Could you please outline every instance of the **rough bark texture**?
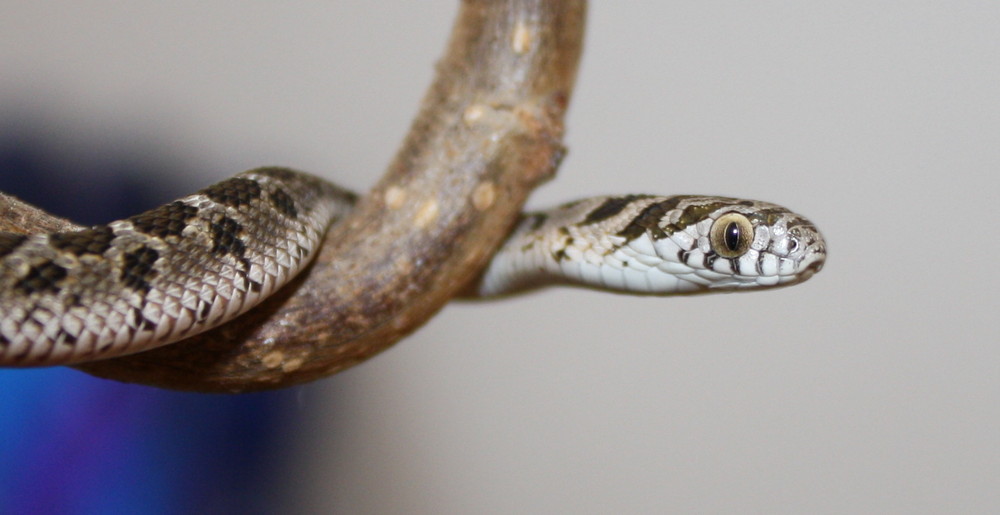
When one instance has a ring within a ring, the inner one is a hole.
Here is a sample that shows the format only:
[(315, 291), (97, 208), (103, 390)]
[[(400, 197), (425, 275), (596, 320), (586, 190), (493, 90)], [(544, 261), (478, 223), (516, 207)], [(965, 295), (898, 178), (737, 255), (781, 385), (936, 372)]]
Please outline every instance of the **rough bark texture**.
[[(297, 280), (255, 310), (219, 328), (187, 340), (144, 353), (81, 365), (76, 368), (101, 377), (174, 389), (214, 392), (239, 392), (284, 387), (330, 375), (371, 357), (422, 325), (479, 273), (512, 225), (530, 190), (553, 175), (563, 153), (563, 119), (575, 77), (583, 36), (585, 2), (556, 0), (463, 1), (446, 54), (437, 67), (437, 75), (402, 147), (382, 179), (349, 217), (332, 229), (315, 264)], [(26, 231), (65, 229), (65, 223), (0, 196), (0, 209), (10, 230)]]

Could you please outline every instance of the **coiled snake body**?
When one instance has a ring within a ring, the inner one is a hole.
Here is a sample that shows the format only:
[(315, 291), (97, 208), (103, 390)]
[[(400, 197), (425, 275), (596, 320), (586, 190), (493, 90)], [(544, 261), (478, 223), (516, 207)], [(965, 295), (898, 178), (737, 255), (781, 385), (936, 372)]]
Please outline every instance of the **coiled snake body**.
[[(0, 233), (0, 366), (40, 366), (69, 364), (120, 356), (161, 346), (214, 327), (250, 309), (305, 267), (314, 255), (328, 226), (352, 208), (354, 195), (308, 174), (277, 167), (249, 171), (176, 201), (130, 218), (76, 232), (30, 235)], [(562, 282), (627, 292), (658, 294), (755, 289), (799, 283), (823, 267), (826, 246), (818, 230), (806, 219), (774, 204), (721, 197), (628, 195), (584, 199), (546, 212), (526, 214), (487, 268), (477, 289), (481, 296), (497, 295), (545, 283)]]

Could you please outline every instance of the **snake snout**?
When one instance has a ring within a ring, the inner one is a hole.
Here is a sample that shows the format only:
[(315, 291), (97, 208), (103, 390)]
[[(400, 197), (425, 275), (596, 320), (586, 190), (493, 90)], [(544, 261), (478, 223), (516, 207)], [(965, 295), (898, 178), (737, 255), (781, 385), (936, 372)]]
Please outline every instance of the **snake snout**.
[(797, 275), (799, 279), (798, 282), (804, 281), (811, 277), (822, 269), (825, 263), (825, 245), (821, 243), (810, 245), (805, 256), (799, 264), (800, 271)]
[(814, 274), (819, 272), (823, 267), (825, 260), (821, 258), (808, 264), (804, 269), (801, 275), (803, 276), (803, 280), (810, 277)]

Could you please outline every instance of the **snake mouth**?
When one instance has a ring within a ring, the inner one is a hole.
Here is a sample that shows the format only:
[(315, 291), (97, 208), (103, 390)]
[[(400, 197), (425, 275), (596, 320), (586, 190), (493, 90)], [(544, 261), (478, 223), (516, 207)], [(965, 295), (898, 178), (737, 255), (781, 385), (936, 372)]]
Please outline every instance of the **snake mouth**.
[(813, 253), (804, 260), (805, 265), (797, 275), (796, 283), (805, 281), (810, 278), (815, 274), (822, 270), (825, 263), (825, 254), (821, 253)]

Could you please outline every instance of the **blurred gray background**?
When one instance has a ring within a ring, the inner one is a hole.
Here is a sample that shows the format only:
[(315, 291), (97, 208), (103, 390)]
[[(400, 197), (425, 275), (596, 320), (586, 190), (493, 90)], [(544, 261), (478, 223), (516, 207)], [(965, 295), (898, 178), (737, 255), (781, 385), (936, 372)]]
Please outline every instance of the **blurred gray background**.
[[(1000, 162), (1000, 3), (983, 1), (709, 2), (597, 2), (591, 6), (586, 48), (568, 122), (569, 155), (555, 180), (537, 191), (532, 208), (601, 193), (712, 193), (763, 199), (787, 205), (813, 219), (827, 236), (830, 254), (825, 271), (801, 286), (756, 294), (669, 298), (640, 298), (555, 288), (502, 302), (451, 305), (419, 332), (364, 365), (299, 390), (297, 436), (282, 457), (290, 511), (357, 513), (977, 512), (1000, 510), (1000, 332), (997, 321), (997, 172)], [(371, 186), (394, 153), (443, 49), (457, 5), (454, 1), (310, 2), (7, 1), (0, 19), (0, 114), (60, 143), (50, 157), (70, 171), (99, 148), (119, 147), (169, 162), (177, 171), (163, 201), (256, 165), (280, 164), (318, 173), (358, 190)]]

